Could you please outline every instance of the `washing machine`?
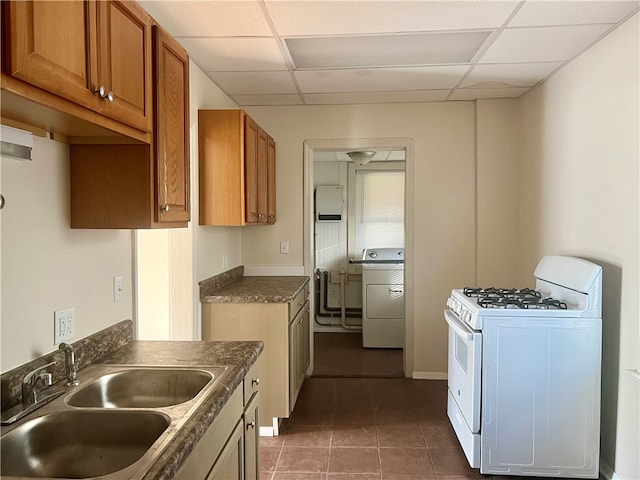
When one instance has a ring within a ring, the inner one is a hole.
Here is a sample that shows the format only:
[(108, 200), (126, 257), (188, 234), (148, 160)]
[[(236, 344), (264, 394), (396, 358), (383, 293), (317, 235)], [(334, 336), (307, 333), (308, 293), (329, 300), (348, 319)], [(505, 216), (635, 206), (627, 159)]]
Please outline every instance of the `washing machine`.
[(362, 264), (363, 311), (362, 330), (363, 348), (404, 348), (404, 248), (372, 248), (363, 250)]

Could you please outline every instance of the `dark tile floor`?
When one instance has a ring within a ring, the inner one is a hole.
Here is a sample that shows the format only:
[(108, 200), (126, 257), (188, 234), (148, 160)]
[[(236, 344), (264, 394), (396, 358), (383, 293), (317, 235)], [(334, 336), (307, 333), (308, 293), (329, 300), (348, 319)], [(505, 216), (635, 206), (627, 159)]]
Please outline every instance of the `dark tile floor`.
[(483, 478), (478, 471), (469, 467), (446, 416), (446, 382), (388, 378), (311, 378), (305, 381), (292, 416), (283, 422), (280, 437), (260, 437), (261, 480), (419, 480), (423, 479), (462, 480)]
[(481, 476), (479, 470), (470, 468), (446, 415), (447, 381), (412, 380), (404, 378), (402, 371), (402, 350), (362, 349), (361, 334), (315, 333), (315, 368), (312, 377), (306, 379), (291, 417), (283, 421), (279, 437), (260, 437), (260, 480), (444, 480), (539, 480), (528, 477)]
[(362, 347), (362, 338), (361, 333), (333, 333), (315, 332), (314, 337), (314, 365), (313, 376), (344, 377), (403, 377), (403, 349), (366, 349)]

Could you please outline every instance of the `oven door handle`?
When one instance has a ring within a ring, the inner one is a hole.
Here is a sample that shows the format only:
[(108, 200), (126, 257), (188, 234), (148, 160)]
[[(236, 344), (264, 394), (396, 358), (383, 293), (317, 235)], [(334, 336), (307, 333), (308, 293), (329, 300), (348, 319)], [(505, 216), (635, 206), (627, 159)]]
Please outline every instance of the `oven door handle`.
[(468, 341), (472, 341), (474, 333), (470, 331), (468, 327), (461, 322), (453, 312), (449, 309), (444, 309), (444, 316), (447, 323), (454, 331), (458, 335)]

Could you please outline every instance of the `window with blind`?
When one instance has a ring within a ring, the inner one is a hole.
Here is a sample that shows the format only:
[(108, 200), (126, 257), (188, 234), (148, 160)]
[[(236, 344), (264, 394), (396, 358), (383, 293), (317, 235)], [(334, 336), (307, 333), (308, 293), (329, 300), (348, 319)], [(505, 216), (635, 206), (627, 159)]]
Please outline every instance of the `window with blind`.
[(355, 205), (356, 209), (355, 222), (355, 252), (362, 252), (364, 248), (404, 247), (404, 171), (396, 170), (355, 170)]

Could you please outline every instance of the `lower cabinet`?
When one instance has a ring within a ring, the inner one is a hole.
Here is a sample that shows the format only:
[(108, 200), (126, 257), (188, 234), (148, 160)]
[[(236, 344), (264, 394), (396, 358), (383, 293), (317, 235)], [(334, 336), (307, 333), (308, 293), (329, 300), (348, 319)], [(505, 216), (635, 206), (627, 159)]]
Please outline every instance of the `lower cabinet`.
[(264, 349), (261, 356), (262, 365), (261, 374), (260, 409), (259, 426), (267, 429), (272, 428), (274, 434), (278, 434), (278, 423), (280, 418), (288, 418), (293, 409), (310, 363), (310, 346), (308, 287), (308, 282), (289, 303), (202, 303), (202, 335), (204, 341), (215, 340), (229, 341), (258, 340), (264, 342)]
[[(259, 475), (258, 425), (257, 421), (259, 400), (258, 388), (259, 382), (257, 361), (244, 378), (243, 384), (239, 385), (211, 425), (197, 444), (173, 479), (180, 480), (257, 480)], [(246, 399), (247, 393), (252, 394)]]

